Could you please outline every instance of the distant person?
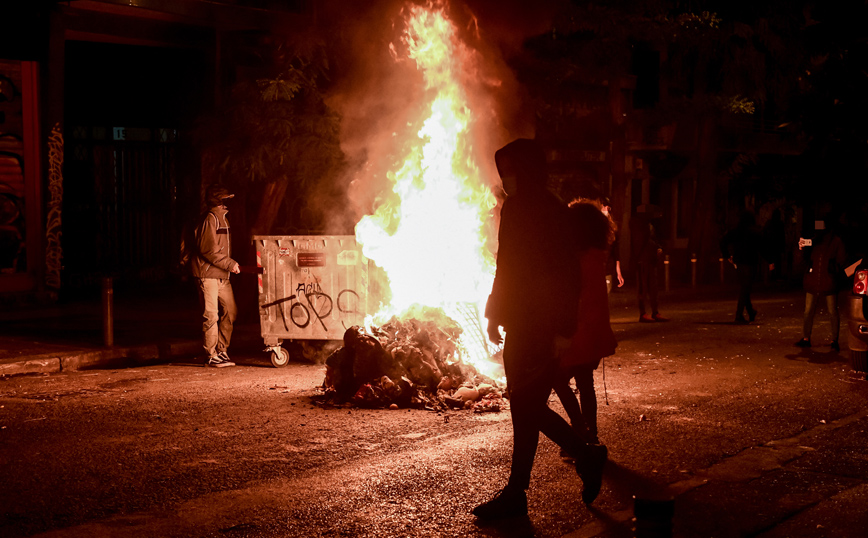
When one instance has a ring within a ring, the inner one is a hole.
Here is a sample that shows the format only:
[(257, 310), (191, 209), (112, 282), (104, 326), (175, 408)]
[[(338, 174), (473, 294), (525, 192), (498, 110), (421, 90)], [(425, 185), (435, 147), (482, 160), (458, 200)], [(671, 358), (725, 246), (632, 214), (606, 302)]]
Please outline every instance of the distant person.
[[(511, 470), (507, 485), (491, 500), (474, 508), (471, 512), (481, 519), (491, 520), (527, 515), (527, 490), (541, 432), (572, 454), (585, 456), (590, 450), (563, 417), (548, 407), (547, 402), (558, 375), (558, 364), (555, 348), (555, 336), (570, 337), (575, 329), (576, 298), (570, 290), (568, 253), (573, 249), (569, 243), (567, 207), (546, 189), (547, 176), (544, 152), (537, 142), (527, 139), (517, 139), (496, 152), (495, 160), (507, 197), (502, 209), (499, 230), (496, 274), (485, 311), (489, 339), (496, 344), (503, 342), (500, 327), (506, 332), (503, 355), (513, 428), (513, 449)], [(576, 467), (586, 487), (602, 480), (602, 464), (598, 470), (579, 465), (589, 459), (581, 456)]]
[(226, 204), (235, 195), (219, 185), (207, 189), (206, 202), (209, 208), (196, 229), (197, 252), (192, 264), (192, 272), (198, 283), (200, 301), (204, 311), (203, 331), (203, 346), (206, 353), (207, 366), (218, 367), (235, 366), (228, 354), (234, 323), (237, 316), (237, 309), (230, 281), (230, 273), (240, 274), (239, 264), (231, 258), (231, 247), (229, 223), (226, 216), (228, 211)]
[[(596, 455), (598, 462), (607, 460), (607, 448), (598, 440), (597, 405), (593, 374), (603, 358), (614, 354), (617, 343), (611, 327), (607, 291), (603, 277), (606, 266), (607, 253), (614, 239), (615, 228), (612, 222), (595, 204), (588, 202), (570, 204), (570, 214), (576, 241), (575, 272), (579, 287), (576, 331), (569, 343), (560, 353), (559, 359), (561, 374), (554, 388), (565, 409), (575, 430)], [(599, 492), (599, 488), (592, 490), (586, 482), (582, 495), (583, 501), (591, 504)], [(569, 384), (571, 378), (575, 378), (579, 398), (578, 402)], [(562, 455), (571, 456), (563, 450)]]
[(601, 198), (601, 211), (610, 221), (610, 225), (613, 229), (614, 237), (607, 250), (606, 271), (607, 293), (611, 293), (615, 281), (617, 281), (617, 287), (622, 287), (625, 282), (621, 272), (620, 255), (620, 244), (617, 226), (614, 219), (611, 214), (611, 203), (608, 197)]
[(840, 320), (838, 309), (838, 275), (844, 271), (846, 255), (843, 243), (834, 229), (835, 220), (828, 215), (823, 221), (817, 221), (814, 235), (810, 242), (800, 237), (799, 249), (803, 251), (808, 260), (808, 267), (803, 279), (803, 286), (806, 293), (806, 301), (803, 322), (802, 338), (794, 345), (805, 348), (811, 347), (812, 327), (820, 296), (825, 296), (826, 304), (830, 316), (831, 338), (830, 346), (833, 351), (840, 351), (838, 340)]
[[(763, 238), (756, 225), (756, 220), (752, 211), (744, 211), (741, 215), (737, 226), (725, 234), (720, 242), (721, 255), (730, 262), (736, 269), (739, 286), (739, 291), (734, 322), (738, 324), (746, 324), (755, 320), (758, 311), (752, 306), (751, 295), (753, 284), (756, 279), (763, 248)], [(774, 268), (774, 264), (770, 264), (770, 270)]]
[[(634, 215), (630, 222), (632, 254), (632, 261), (636, 266), (637, 286), (637, 295), (639, 311), (639, 322), (664, 322), (670, 320), (658, 312), (658, 265), (662, 256), (663, 249), (658, 243), (655, 236), (655, 231), (651, 221), (652, 216), (645, 210)], [(651, 310), (651, 315), (648, 315), (646, 308), (646, 299)]]
[(770, 265), (769, 276), (769, 280), (773, 281), (783, 279), (783, 256), (786, 245), (786, 231), (781, 208), (777, 208), (773, 212), (769, 220), (767, 221), (762, 230), (763, 241), (766, 254), (766, 260)]

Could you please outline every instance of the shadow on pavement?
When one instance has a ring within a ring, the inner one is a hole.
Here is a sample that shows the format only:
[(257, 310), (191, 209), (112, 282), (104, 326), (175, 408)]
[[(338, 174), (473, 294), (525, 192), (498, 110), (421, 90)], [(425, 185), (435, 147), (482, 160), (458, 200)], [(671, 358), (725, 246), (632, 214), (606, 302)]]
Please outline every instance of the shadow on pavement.
[(476, 525), (483, 536), (495, 538), (534, 538), (536, 530), (528, 516), (523, 516), (496, 521), (489, 522), (482, 520), (477, 520)]
[(822, 351), (812, 348), (801, 349), (798, 353), (784, 355), (786, 359), (802, 362), (806, 362), (814, 364), (828, 364), (849, 362), (847, 358), (839, 352), (830, 349)]

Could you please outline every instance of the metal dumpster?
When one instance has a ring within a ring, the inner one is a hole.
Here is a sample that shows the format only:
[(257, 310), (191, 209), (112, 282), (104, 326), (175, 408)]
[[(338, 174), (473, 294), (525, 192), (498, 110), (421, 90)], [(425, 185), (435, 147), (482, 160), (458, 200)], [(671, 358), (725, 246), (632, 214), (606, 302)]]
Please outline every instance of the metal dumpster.
[(354, 325), (363, 325), (367, 312), (368, 262), (354, 236), (311, 236), (253, 236), (257, 254), (257, 264), (261, 269), (258, 286), (261, 334), (274, 366), (281, 367), (289, 363), (289, 352), (280, 345), (285, 340), (341, 340), (347, 328)]

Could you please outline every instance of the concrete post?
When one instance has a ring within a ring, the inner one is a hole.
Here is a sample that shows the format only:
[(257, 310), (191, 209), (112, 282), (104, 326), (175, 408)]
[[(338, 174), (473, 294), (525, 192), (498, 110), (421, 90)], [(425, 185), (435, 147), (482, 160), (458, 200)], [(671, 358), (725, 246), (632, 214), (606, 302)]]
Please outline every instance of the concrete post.
[(668, 254), (664, 256), (664, 291), (669, 293), (670, 289), (670, 258)]
[(111, 277), (104, 277), (102, 280), (102, 306), (103, 328), (103, 336), (104, 346), (111, 347), (114, 345), (113, 332), (113, 282)]

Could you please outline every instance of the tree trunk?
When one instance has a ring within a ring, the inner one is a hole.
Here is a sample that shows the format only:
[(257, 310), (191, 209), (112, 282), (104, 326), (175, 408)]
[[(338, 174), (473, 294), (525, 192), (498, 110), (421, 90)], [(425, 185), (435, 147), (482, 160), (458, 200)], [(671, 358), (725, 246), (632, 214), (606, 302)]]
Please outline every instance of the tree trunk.
[(252, 228), (253, 235), (269, 235), (272, 231), (274, 223), (283, 204), (283, 201), (287, 191), (288, 183), (286, 177), (279, 180), (267, 183), (263, 189), (258, 211), (255, 222)]

